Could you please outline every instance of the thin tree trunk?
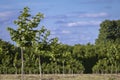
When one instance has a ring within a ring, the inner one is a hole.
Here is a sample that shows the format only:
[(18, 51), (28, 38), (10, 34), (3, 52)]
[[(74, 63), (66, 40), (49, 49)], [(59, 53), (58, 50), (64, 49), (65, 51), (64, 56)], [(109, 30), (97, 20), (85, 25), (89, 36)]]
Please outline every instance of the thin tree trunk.
[(56, 61), (56, 65), (57, 69), (56, 67), (57, 71), (56, 69), (56, 75), (60, 74), (59, 73), (59, 67)]
[(15, 71), (16, 69), (15, 74), (15, 78), (17, 78), (17, 67), (15, 67)]
[(7, 73), (7, 66), (6, 68), (6, 75)]
[(24, 80), (24, 75), (23, 77), (24, 72), (24, 68), (23, 59), (23, 48), (21, 46), (21, 58), (22, 62), (21, 69), (21, 80)]
[(39, 73), (40, 79), (41, 80), (42, 76), (41, 65), (41, 59), (39, 55), (39, 71), (40, 75)]
[(64, 62), (66, 61), (63, 61), (63, 77), (65, 73), (64, 66)]
[(17, 67), (15, 67), (16, 72), (15, 72), (17, 75)]

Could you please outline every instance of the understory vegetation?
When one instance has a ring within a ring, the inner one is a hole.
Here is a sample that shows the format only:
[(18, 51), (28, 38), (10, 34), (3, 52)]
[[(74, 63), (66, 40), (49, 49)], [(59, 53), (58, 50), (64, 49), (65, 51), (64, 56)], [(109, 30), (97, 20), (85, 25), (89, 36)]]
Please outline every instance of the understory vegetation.
[[(93, 44), (82, 45), (78, 44), (73, 46), (62, 44), (55, 44), (57, 45), (53, 47), (56, 49), (51, 50), (52, 45), (46, 46), (48, 49), (43, 52), (39, 52), (44, 54), (39, 55), (41, 59), (42, 73), (50, 74), (51, 73), (72, 73), (119, 73), (120, 71), (120, 45), (116, 44), (112, 44), (108, 43), (110, 44), (98, 45), (91, 45)], [(0, 40), (0, 73), (3, 74), (20, 74), (21, 72), (21, 61), (20, 48), (13, 45), (7, 42)], [(33, 52), (34, 50), (29, 48), (25, 50), (24, 51), (24, 73), (29, 74), (38, 74), (39, 72), (39, 66), (38, 62), (39, 62), (37, 53)], [(45, 49), (45, 44), (44, 47)]]

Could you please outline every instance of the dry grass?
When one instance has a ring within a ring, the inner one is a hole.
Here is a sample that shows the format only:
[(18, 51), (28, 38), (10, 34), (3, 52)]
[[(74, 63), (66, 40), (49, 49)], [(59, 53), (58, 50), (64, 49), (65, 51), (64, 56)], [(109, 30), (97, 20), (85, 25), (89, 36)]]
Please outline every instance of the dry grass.
[[(41, 80), (120, 80), (120, 74), (77, 74), (73, 75), (69, 74), (64, 75), (58, 74), (60, 75), (48, 74), (50, 75), (46, 74), (44, 75), (43, 75)], [(21, 75), (9, 74), (6, 75), (4, 74), (5, 75), (1, 74), (0, 76), (0, 80), (20, 80), (21, 79)], [(24, 80), (40, 80), (40, 79), (39, 75), (30, 74), (26, 74), (25, 76), (24, 74)]]

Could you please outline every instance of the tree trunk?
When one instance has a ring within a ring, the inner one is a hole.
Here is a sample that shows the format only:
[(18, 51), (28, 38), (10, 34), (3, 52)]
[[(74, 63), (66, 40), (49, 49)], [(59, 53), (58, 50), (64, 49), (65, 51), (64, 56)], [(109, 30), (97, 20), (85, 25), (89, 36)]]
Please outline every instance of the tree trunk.
[(24, 72), (24, 68), (23, 59), (23, 48), (21, 46), (21, 58), (22, 62), (21, 69), (21, 80), (24, 80), (24, 75), (23, 77)]
[(15, 78), (17, 78), (18, 70), (17, 72), (17, 67), (15, 67), (15, 71), (16, 69), (15, 74)]
[(41, 65), (41, 59), (39, 55), (39, 72), (40, 80), (41, 80), (42, 76)]
[(15, 67), (16, 72), (15, 73), (17, 76), (17, 67)]
[(63, 61), (63, 77), (65, 73), (64, 66), (65, 68), (64, 63), (65, 61)]

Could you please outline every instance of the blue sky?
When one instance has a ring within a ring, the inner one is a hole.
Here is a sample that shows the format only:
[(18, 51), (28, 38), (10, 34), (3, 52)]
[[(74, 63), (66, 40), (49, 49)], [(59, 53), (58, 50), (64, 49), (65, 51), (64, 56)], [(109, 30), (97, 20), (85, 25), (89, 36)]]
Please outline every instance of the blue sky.
[[(99, 26), (101, 22), (107, 19), (112, 20), (118, 20), (120, 16), (120, 9), (119, 11), (120, 5), (119, 6), (120, 0), (0, 0), (0, 38), (7, 41), (11, 41), (10, 38), (8, 31), (5, 29), (9, 26), (14, 28), (16, 27), (13, 23), (14, 19), (15, 21), (19, 15), (19, 12), (23, 10), (24, 7), (28, 6), (30, 9), (33, 16), (37, 13), (40, 12), (44, 14), (45, 16), (44, 20), (42, 20), (41, 25), (44, 25), (47, 29), (51, 31), (51, 37), (58, 37), (60, 42), (71, 45), (78, 44), (85, 44), (89, 42), (92, 43), (94, 43), (96, 38), (98, 37), (99, 31), (100, 26)], [(41, 27), (40, 25), (39, 27)]]

